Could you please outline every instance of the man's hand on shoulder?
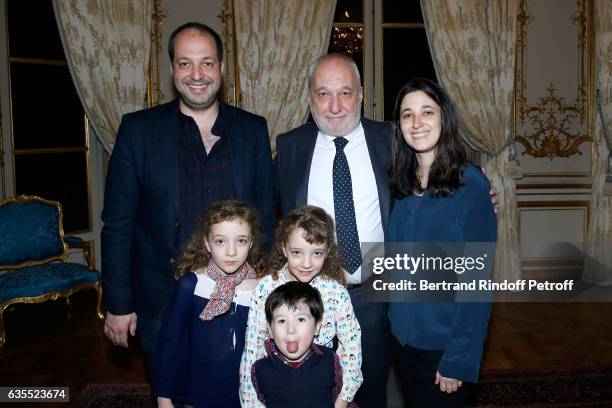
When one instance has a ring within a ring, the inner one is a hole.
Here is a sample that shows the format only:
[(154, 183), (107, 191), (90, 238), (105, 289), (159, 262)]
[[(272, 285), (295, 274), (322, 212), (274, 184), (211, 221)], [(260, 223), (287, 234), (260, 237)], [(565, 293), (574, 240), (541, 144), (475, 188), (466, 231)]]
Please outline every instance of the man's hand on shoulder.
[[(499, 201), (497, 189), (493, 186), (492, 186), (489, 192), (491, 199), (492, 204), (495, 212), (497, 215), (499, 207), (498, 205)], [(486, 175), (486, 169), (481, 167), (478, 167), (486, 177), (487, 173)]]
[(496, 214), (497, 213), (499, 208), (498, 203), (498, 197), (497, 190), (495, 187), (491, 187), (490, 191), (489, 192), (491, 199), (492, 205), (494, 206), (494, 210)]
[(158, 408), (172, 408), (174, 407), (172, 402), (171, 399), (166, 398), (162, 397), (157, 397)]
[(133, 313), (126, 315), (114, 315), (107, 311), (104, 326), (104, 332), (114, 345), (117, 345), (128, 348), (128, 331), (131, 336), (134, 336), (136, 332), (137, 322), (137, 315)]

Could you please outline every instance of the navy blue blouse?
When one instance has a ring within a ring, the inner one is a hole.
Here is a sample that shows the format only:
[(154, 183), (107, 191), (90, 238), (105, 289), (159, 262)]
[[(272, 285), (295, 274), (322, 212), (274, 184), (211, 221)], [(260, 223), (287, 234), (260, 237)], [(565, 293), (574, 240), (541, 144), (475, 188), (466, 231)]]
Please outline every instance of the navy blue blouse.
[[(395, 303), (389, 304), (389, 317), (393, 334), (401, 344), (425, 350), (445, 350), (438, 369), (442, 376), (470, 382), (477, 382), (483, 347), (492, 304), (481, 302), (417, 302)], [(473, 165), (467, 164), (464, 169), (462, 184), (458, 190), (448, 197), (432, 197), (427, 191), (421, 196), (410, 195), (395, 202), (389, 224), (389, 242), (495, 242), (497, 229), (495, 213), (490, 199), (488, 179)]]
[(250, 300), (253, 291), (243, 291), (237, 290), (230, 308), (226, 313), (206, 322), (202, 321), (199, 316), (207, 303), (215, 285), (214, 281), (204, 274), (188, 273), (178, 281), (163, 320), (158, 340), (157, 365), (155, 372), (154, 386), (156, 395), (184, 402), (194, 407), (223, 408), (240, 408), (239, 395), (239, 367), (245, 341), (245, 336)]

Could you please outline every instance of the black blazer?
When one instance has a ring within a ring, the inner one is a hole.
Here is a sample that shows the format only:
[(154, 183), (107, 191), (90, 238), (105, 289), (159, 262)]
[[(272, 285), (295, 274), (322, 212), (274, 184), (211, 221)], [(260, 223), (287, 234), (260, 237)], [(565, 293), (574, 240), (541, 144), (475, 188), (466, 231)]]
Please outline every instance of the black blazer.
[[(102, 278), (106, 308), (113, 314), (128, 314), (135, 311), (145, 317), (156, 316), (169, 299), (174, 283), (173, 267), (180, 254), (178, 229), (179, 225), (179, 186), (177, 158), (177, 135), (181, 134), (177, 114), (180, 104), (176, 100), (160, 106), (124, 115), (109, 164), (104, 199), (102, 242)], [(272, 162), (267, 125), (264, 118), (227, 105), (222, 105), (226, 119), (224, 129), (228, 138), (235, 192), (238, 198), (253, 205), (259, 212), (267, 242), (272, 239), (274, 224), (273, 179)]]
[[(313, 123), (308, 123), (289, 132), (278, 136), (276, 143), (277, 153), (275, 160), (275, 172), (277, 191), (281, 205), (281, 213), (284, 215), (296, 208), (301, 208), (307, 204), (308, 188), (310, 169), (318, 132), (317, 126)], [(362, 118), (361, 123), (363, 127), (370, 157), (377, 185), (381, 215), (381, 219), (385, 236), (387, 236), (389, 215), (391, 210), (391, 203), (389, 185), (389, 170), (391, 162), (391, 135), (389, 125)]]

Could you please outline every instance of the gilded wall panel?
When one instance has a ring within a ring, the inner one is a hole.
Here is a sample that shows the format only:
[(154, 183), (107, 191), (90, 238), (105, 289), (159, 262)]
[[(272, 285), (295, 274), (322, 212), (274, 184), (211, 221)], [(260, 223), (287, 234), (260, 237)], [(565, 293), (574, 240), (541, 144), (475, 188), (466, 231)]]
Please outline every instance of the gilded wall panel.
[(592, 69), (592, 7), (591, 0), (522, 0), (517, 39), (517, 66), (515, 90), (515, 125), (519, 156), (524, 174), (535, 176), (542, 175), (589, 176), (591, 171)]
[[(553, 195), (541, 196), (542, 201), (532, 200), (519, 203), (519, 219), (521, 262), (522, 278), (527, 279), (577, 279), (580, 275), (584, 259), (583, 248), (589, 216), (589, 200), (580, 200), (580, 194), (573, 197), (566, 195), (570, 200), (557, 200)], [(531, 195), (530, 199), (537, 197)]]
[(224, 44), (224, 58), (225, 64), (223, 78), (223, 100), (227, 103), (236, 106), (238, 105), (239, 85), (236, 58), (235, 47), (236, 47), (234, 31), (235, 24), (232, 0), (223, 0), (223, 8), (218, 17), (223, 27), (221, 34)]

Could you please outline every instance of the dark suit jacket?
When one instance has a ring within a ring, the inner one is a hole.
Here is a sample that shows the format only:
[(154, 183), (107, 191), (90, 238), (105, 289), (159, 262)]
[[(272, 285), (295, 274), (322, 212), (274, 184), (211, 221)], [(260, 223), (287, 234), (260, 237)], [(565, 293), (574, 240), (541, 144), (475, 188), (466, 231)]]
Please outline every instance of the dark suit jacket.
[[(177, 158), (177, 135), (181, 135), (177, 113), (180, 106), (177, 100), (160, 106), (124, 115), (109, 164), (104, 200), (102, 240), (102, 277), (106, 307), (113, 314), (128, 314), (134, 311), (145, 317), (155, 317), (168, 301), (174, 285), (173, 268), (176, 259), (180, 256), (179, 239), (179, 186)], [(274, 226), (273, 177), (271, 156), (267, 125), (264, 118), (224, 104), (223, 108), (227, 116), (223, 127), (228, 138), (236, 197), (253, 205), (259, 211), (266, 240), (271, 241)]]
[[(282, 215), (286, 214), (294, 209), (304, 207), (307, 203), (309, 177), (313, 154), (319, 129), (314, 123), (308, 123), (289, 132), (278, 136), (276, 143), (277, 151), (275, 162), (275, 174)], [(386, 237), (391, 204), (388, 173), (391, 162), (391, 134), (388, 124), (373, 121), (362, 117), (361, 122), (363, 127), (370, 157), (377, 185), (383, 229)]]

